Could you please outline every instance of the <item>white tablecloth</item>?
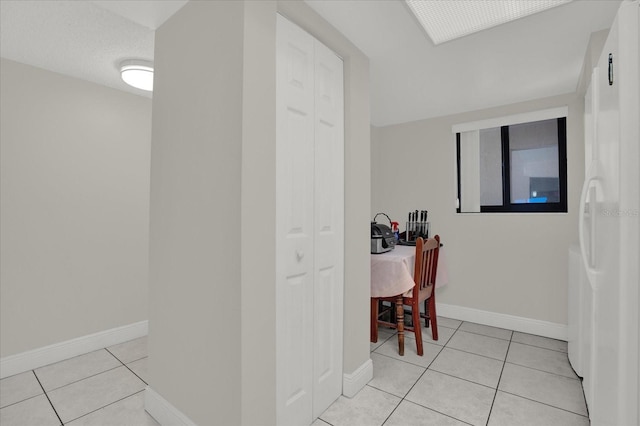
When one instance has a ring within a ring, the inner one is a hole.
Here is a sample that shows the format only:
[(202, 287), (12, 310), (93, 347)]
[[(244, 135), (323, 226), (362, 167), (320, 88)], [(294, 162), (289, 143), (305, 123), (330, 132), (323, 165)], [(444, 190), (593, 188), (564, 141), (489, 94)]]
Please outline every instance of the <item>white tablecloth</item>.
[[(396, 246), (392, 251), (380, 254), (371, 254), (371, 297), (390, 297), (405, 293), (412, 289), (414, 285), (413, 277), (415, 257), (415, 246)], [(436, 289), (448, 283), (448, 275), (442, 247), (439, 252), (438, 268), (436, 279)]]

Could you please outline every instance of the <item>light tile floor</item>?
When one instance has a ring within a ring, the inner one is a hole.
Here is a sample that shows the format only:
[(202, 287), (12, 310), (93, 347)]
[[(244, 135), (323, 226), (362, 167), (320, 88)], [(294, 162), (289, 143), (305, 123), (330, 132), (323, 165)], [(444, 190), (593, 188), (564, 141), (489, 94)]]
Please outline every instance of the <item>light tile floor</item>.
[[(407, 334), (404, 357), (398, 356), (397, 337), (393, 331), (381, 329), (379, 342), (371, 344), (374, 378), (353, 398), (341, 397), (314, 422), (313, 426), (342, 425), (356, 426), (467, 425), (499, 426), (524, 425), (541, 426), (590, 425), (581, 384), (568, 362), (566, 342), (439, 317), (439, 342), (432, 341), (429, 330), (423, 333), (424, 357), (417, 356), (412, 334)], [(144, 410), (143, 390), (146, 385), (147, 369), (147, 339), (141, 338), (0, 380), (0, 422), (2, 426), (80, 425), (149, 426), (158, 424)]]
[(147, 378), (147, 338), (143, 337), (33, 370), (0, 380), (0, 426), (47, 426), (51, 425), (94, 426), (146, 426), (159, 425), (156, 421), (144, 411), (144, 390)]
[(581, 382), (569, 364), (566, 342), (503, 329), (438, 317), (439, 341), (432, 341), (430, 329), (423, 329), (424, 356), (417, 356), (413, 334), (406, 333), (404, 357), (399, 356), (396, 330), (380, 329), (380, 341), (371, 344), (371, 358), (373, 362), (374, 378), (352, 399), (341, 397), (320, 416), (313, 426), (370, 425), (401, 426), (422, 425), (458, 425), (507, 426), (520, 425), (543, 426), (590, 425)]

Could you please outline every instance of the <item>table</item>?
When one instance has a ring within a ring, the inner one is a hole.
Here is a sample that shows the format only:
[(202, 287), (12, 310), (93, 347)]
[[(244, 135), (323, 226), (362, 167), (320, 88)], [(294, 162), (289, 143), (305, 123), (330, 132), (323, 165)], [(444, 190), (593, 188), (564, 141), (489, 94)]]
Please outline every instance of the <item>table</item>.
[[(371, 254), (371, 297), (396, 297), (397, 326), (400, 349), (400, 356), (404, 351), (404, 316), (403, 297), (415, 287), (413, 278), (415, 258), (415, 247), (398, 245), (391, 251), (380, 254)], [(440, 288), (448, 283), (448, 275), (442, 247), (439, 252), (437, 273), (435, 287)]]

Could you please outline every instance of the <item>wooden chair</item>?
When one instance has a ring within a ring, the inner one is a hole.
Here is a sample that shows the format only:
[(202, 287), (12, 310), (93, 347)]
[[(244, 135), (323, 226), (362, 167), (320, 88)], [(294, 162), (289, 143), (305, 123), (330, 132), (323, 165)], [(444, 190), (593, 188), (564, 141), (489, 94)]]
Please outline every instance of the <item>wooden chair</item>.
[[(402, 297), (402, 306), (398, 306), (397, 315), (404, 315), (404, 305), (411, 307), (412, 326), (404, 326), (405, 330), (414, 332), (416, 341), (418, 355), (423, 356), (423, 344), (421, 334), (420, 315), (420, 302), (424, 302), (425, 312), (424, 318), (426, 327), (431, 326), (432, 338), (437, 341), (438, 337), (435, 292), (435, 282), (437, 273), (438, 259), (441, 238), (437, 235), (431, 239), (417, 238), (416, 243), (416, 248), (414, 274), (414, 286), (410, 294)], [(397, 328), (397, 323), (379, 320), (379, 301), (391, 302), (392, 309), (396, 304), (398, 297), (381, 297), (379, 298), (371, 298), (371, 335), (377, 342), (378, 325), (384, 325), (390, 327)], [(400, 354), (403, 355), (403, 341), (404, 336), (399, 335)]]

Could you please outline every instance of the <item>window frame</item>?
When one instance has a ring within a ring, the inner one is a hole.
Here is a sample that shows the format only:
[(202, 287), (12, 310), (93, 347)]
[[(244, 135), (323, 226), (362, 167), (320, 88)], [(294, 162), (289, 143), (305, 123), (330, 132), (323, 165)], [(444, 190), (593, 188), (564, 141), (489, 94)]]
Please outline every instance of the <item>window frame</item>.
[[(456, 209), (457, 213), (568, 213), (567, 174), (567, 140), (566, 125), (567, 115), (566, 110), (562, 116), (544, 117), (554, 110), (542, 111), (542, 118), (538, 118), (535, 114), (525, 119), (509, 121), (508, 117), (501, 119), (456, 126), (452, 129), (456, 136), (456, 157), (457, 197), (458, 201)], [(519, 124), (541, 121), (551, 119), (557, 119), (558, 145), (558, 163), (559, 195), (560, 201), (556, 203), (511, 203), (511, 178), (509, 136), (509, 126)], [(480, 212), (467, 212), (461, 211), (461, 179), (460, 136), (462, 131), (501, 127), (502, 175), (502, 186), (503, 200), (502, 205), (486, 206), (480, 205)], [(496, 123), (501, 125), (485, 125), (488, 123)], [(503, 123), (506, 119), (508, 124)]]

